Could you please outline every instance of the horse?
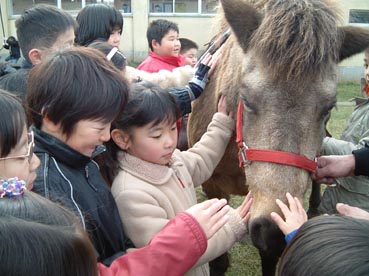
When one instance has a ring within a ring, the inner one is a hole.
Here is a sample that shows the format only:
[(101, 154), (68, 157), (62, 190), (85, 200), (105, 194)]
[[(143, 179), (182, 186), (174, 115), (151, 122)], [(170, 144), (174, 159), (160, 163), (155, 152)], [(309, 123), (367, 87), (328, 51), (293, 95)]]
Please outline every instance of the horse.
[[(238, 143), (230, 142), (222, 159), (215, 170), (211, 178), (201, 186), (208, 197), (229, 198), (230, 194), (244, 195), (251, 190), (254, 199), (248, 229), (252, 243), (258, 250), (261, 257), (263, 275), (274, 275), (278, 260), (285, 246), (283, 234), (271, 220), (270, 213), (275, 212), (281, 213), (275, 202), (277, 198), (286, 202), (286, 191), (301, 200), (311, 183), (311, 176), (316, 167), (314, 159), (318, 153), (324, 134), (324, 124), (336, 104), (337, 64), (342, 60), (362, 51), (369, 46), (369, 30), (364, 28), (340, 25), (340, 11), (333, 0), (277, 0), (263, 1), (262, 10), (257, 4), (241, 0), (221, 0), (219, 35), (231, 28), (231, 34), (224, 44), (222, 55), (201, 97), (194, 101), (187, 129), (190, 148), (199, 140), (217, 109), (217, 103), (221, 95), (226, 95), (228, 109), (237, 115)], [(224, 275), (228, 264), (228, 259), (222, 264), (211, 262), (211, 275)]]

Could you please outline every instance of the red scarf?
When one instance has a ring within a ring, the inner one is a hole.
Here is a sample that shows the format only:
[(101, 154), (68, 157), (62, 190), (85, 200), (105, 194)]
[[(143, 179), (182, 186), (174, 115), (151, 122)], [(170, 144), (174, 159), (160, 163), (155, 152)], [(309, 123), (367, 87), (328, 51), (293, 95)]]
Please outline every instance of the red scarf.
[(369, 85), (367, 84), (364, 88), (364, 90), (369, 97)]

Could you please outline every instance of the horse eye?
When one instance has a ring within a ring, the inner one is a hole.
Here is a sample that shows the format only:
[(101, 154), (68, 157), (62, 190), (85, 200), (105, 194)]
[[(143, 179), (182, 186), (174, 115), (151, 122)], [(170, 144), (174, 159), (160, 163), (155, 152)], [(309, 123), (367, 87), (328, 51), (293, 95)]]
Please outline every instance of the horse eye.
[(252, 112), (255, 113), (257, 112), (257, 110), (256, 106), (249, 102), (246, 98), (242, 97), (242, 100), (246, 111)]

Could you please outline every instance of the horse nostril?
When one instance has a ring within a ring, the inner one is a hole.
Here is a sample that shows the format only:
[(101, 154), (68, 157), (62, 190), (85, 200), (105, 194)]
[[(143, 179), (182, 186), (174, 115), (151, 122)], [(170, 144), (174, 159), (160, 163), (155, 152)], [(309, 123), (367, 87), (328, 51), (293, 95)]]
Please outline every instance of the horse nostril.
[(283, 251), (285, 247), (285, 242), (283, 234), (275, 223), (271, 219), (264, 217), (260, 217), (255, 219), (249, 223), (249, 231), (252, 242), (256, 248), (258, 248), (260, 252), (262, 252), (267, 255), (272, 255), (280, 256)]

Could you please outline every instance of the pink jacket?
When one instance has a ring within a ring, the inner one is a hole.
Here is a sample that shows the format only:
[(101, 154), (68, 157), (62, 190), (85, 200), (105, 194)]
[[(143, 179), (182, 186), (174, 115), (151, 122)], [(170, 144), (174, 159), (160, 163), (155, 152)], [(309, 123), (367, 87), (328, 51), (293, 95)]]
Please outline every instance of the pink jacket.
[(185, 274), (198, 260), (205, 251), (207, 247), (207, 239), (205, 234), (198, 222), (189, 214), (184, 212), (177, 215), (174, 219), (170, 220), (166, 226), (157, 234), (153, 238), (147, 246), (134, 250), (118, 258), (112, 263), (109, 268), (98, 262), (98, 269), (101, 276), (129, 275), (162, 276), (179, 276)]
[(157, 72), (161, 70), (166, 70), (171, 71), (175, 68), (182, 66), (184, 66), (185, 57), (181, 55), (177, 57), (171, 56), (160, 56), (150, 51), (149, 55), (138, 67), (139, 70), (142, 70), (148, 72), (153, 73)]

